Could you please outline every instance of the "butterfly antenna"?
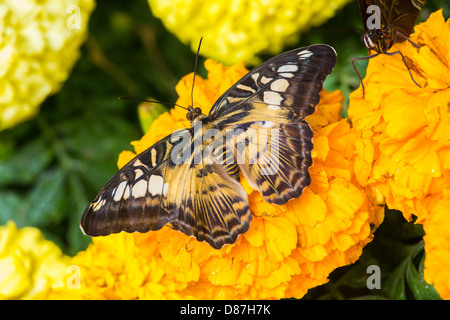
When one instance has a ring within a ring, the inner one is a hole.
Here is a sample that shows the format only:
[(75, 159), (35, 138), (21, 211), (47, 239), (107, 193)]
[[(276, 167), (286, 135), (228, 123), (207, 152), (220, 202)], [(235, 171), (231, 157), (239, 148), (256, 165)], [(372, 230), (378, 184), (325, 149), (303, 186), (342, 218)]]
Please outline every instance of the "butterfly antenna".
[(159, 101), (149, 100), (134, 98), (124, 97), (120, 97), (117, 99), (124, 100), (131, 100), (140, 101), (144, 102), (157, 103), (165, 105), (173, 105), (184, 109), (189, 110), (188, 108), (182, 106), (175, 103), (161, 102)]
[(194, 104), (193, 97), (194, 90), (195, 78), (197, 70), (199, 55), (199, 53), (203, 37), (201, 37), (199, 43), (196, 55), (194, 70), (193, 83), (192, 82), (191, 97), (191, 106), (192, 108)]

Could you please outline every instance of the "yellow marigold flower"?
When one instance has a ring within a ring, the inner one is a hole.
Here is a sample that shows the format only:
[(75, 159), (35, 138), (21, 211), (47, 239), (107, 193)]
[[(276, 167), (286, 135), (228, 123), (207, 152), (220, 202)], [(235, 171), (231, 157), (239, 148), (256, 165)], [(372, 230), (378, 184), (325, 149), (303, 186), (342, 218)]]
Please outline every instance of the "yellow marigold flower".
[(0, 226), (0, 299), (43, 299), (48, 297), (53, 290), (64, 287), (63, 277), (69, 265), (70, 258), (62, 254), (61, 250), (52, 242), (45, 239), (41, 232), (37, 229), (32, 227), (26, 227), (18, 230), (16, 226), (11, 220), (6, 226)]
[[(417, 26), (409, 39), (421, 47), (419, 50), (406, 41), (395, 45), (391, 51), (400, 50), (404, 55), (414, 77), (421, 87), (414, 85), (400, 55), (382, 55), (370, 60), (365, 80), (365, 99), (360, 89), (351, 94), (348, 115), (358, 133), (356, 144), (357, 158), (355, 162), (355, 173), (359, 183), (378, 193), (381, 201), (385, 201), (389, 208), (400, 210), (408, 221), (413, 215), (417, 216), (417, 223), (423, 223), (427, 232), (440, 232), (435, 221), (440, 221), (445, 224), (445, 219), (434, 216), (438, 214), (447, 214), (448, 210), (442, 213), (437, 212), (442, 199), (450, 196), (450, 44), (450, 21), (445, 22), (441, 10), (432, 14), (426, 22)], [(438, 246), (426, 244), (425, 248), (427, 253), (426, 267), (434, 265), (430, 257), (440, 256), (441, 260), (450, 259), (450, 251), (443, 248), (435, 252)], [(435, 283), (438, 290), (449, 283), (449, 275), (445, 280), (446, 284), (438, 282), (444, 278), (433, 279), (426, 269), (430, 282)], [(427, 234), (426, 239), (436, 239), (432, 234)], [(442, 225), (440, 231), (449, 226)]]
[[(275, 299), (289, 297), (300, 298), (311, 288), (327, 282), (329, 274), (338, 267), (352, 263), (360, 256), (362, 249), (372, 238), (373, 229), (383, 221), (383, 208), (375, 206), (357, 182), (353, 173), (354, 142), (357, 138), (349, 123), (339, 115), (344, 97), (340, 91), (330, 93), (323, 91), (321, 101), (315, 113), (308, 119), (314, 131), (314, 163), (310, 170), (312, 183), (299, 198), (280, 206), (266, 203), (259, 192), (253, 190), (243, 178), (242, 183), (248, 195), (253, 216), (249, 230), (237, 239), (236, 243), (217, 250), (167, 226), (159, 230), (146, 233), (120, 233), (105, 237), (93, 238), (93, 244), (73, 258), (71, 263), (80, 267), (82, 277), (80, 294), (81, 298), (120, 299)], [(216, 99), (231, 85), (248, 72), (242, 63), (227, 68), (212, 60), (207, 60), (204, 65), (209, 72), (207, 79), (197, 78), (194, 90), (195, 104), (207, 113)], [(158, 140), (179, 128), (186, 128), (191, 124), (186, 119), (186, 110), (176, 107), (154, 120), (149, 130), (141, 140), (133, 142), (136, 153), (140, 153)], [(176, 87), (179, 97), (177, 105), (189, 105), (193, 73), (184, 77)], [(130, 151), (125, 151), (120, 155), (118, 165), (122, 167), (136, 155)]]
[(88, 18), (95, 5), (94, 0), (46, 0), (42, 1), (32, 0), (23, 1), (11, 0), (4, 0), (0, 6), (0, 130), (11, 127), (32, 117), (38, 112), (39, 106), (47, 96), (58, 91), (68, 76), (70, 71), (80, 55), (79, 48), (86, 37)]
[(177, 0), (166, 1), (148, 0), (151, 9), (154, 15), (162, 20), (165, 26), (183, 42), (191, 45), (193, 52), (197, 50), (199, 39), (204, 37), (201, 51), (203, 55), (229, 65), (242, 61), (256, 64), (257, 60), (256, 55), (261, 52), (272, 54), (277, 54), (281, 52), (283, 47), (297, 42), (300, 34), (312, 27), (320, 25), (330, 18), (350, 0), (338, 0), (333, 2), (322, 0), (293, 0), (289, 1), (279, 0), (265, 1), (261, 0), (253, 1), (246, 0), (240, 1), (223, 1), (217, 0), (211, 1)]

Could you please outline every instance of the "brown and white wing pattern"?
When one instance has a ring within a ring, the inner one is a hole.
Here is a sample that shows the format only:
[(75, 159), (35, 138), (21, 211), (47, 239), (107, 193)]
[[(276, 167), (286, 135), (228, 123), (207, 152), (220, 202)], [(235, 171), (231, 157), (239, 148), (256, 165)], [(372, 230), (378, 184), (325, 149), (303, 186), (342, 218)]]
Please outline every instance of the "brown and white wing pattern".
[(82, 229), (87, 235), (100, 236), (121, 232), (146, 232), (150, 230), (157, 230), (170, 223), (173, 228), (193, 237), (200, 241), (205, 241), (217, 250), (227, 243), (234, 243), (239, 235), (247, 231), (251, 218), (247, 196), (242, 186), (210, 157), (195, 157), (202, 151), (201, 146), (196, 146), (192, 131), (183, 130), (162, 140), (136, 157), (125, 166), (103, 187), (94, 201), (88, 206), (83, 215), (81, 223)]
[(304, 119), (313, 113), (319, 101), (319, 95), (325, 79), (331, 72), (336, 62), (336, 52), (328, 45), (315, 45), (283, 53), (268, 61), (264, 65), (253, 70), (224, 94), (210, 112), (216, 119), (214, 125), (224, 132), (234, 132), (226, 142), (228, 151), (232, 150), (240, 169), (251, 185), (260, 191), (268, 203), (282, 204), (301, 195), (304, 188), (310, 184), (311, 180), (308, 170), (312, 163), (313, 133), (309, 125)]

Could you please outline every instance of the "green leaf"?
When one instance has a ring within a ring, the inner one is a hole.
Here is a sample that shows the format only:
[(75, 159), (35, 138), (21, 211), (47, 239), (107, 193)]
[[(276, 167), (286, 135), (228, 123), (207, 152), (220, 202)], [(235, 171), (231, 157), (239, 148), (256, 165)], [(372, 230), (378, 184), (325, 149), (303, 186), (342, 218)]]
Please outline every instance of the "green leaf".
[(419, 270), (416, 269), (411, 260), (409, 264), (406, 271), (406, 279), (409, 287), (415, 299), (422, 300), (439, 300), (440, 298), (439, 294), (436, 291), (434, 287), (426, 282), (423, 276), (424, 265), (425, 253), (422, 258), (419, 266)]
[(35, 184), (27, 199), (27, 204), (25, 215), (27, 224), (35, 226), (41, 226), (50, 225), (59, 222), (61, 218), (62, 207), (65, 201), (68, 197), (65, 191), (64, 184), (65, 177), (64, 172), (60, 169), (54, 169), (43, 173), (40, 177), (39, 181)]
[(81, 216), (85, 208), (87, 201), (85, 188), (82, 184), (79, 178), (76, 174), (71, 174), (69, 177), (69, 187), (68, 185), (69, 192), (72, 196), (69, 200), (71, 211), (69, 215), (67, 236), (68, 246), (68, 252), (71, 256), (77, 253), (77, 252), (86, 248), (91, 241), (91, 238), (83, 234), (80, 228), (80, 222)]
[(31, 141), (16, 151), (9, 159), (0, 161), (0, 186), (5, 186), (9, 184), (19, 185), (31, 183), (38, 175), (41, 172), (49, 165), (53, 158), (53, 154), (51, 148), (48, 148), (43, 138), (38, 138)]
[(391, 272), (389, 276), (385, 282), (382, 286), (382, 290), (389, 299), (400, 300), (406, 300), (405, 281), (405, 274), (408, 263), (408, 259), (406, 259), (401, 263)]
[(373, 257), (365, 255), (360, 258), (358, 262), (353, 265), (339, 280), (339, 284), (347, 286), (353, 288), (367, 288), (367, 280), (369, 276), (367, 272), (368, 266), (373, 265), (379, 265), (379, 261)]
[(10, 191), (4, 190), (0, 190), (0, 225), (4, 225), (8, 220), (13, 220), (17, 222), (18, 214), (20, 212), (24, 202), (22, 198), (17, 193)]
[(406, 274), (406, 278), (409, 288), (413, 294), (414, 298), (419, 300), (424, 299), (424, 289), (421, 282), (425, 281), (420, 277), (418, 272), (414, 266), (411, 260), (409, 260), (407, 265)]

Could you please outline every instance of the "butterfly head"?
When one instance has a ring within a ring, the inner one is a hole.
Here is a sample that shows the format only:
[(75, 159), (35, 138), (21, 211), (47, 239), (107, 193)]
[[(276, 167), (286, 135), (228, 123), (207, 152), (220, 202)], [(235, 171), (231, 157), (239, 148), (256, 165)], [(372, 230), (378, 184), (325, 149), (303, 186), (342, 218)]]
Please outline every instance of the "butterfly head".
[(188, 112), (186, 116), (187, 120), (191, 121), (191, 123), (195, 121), (199, 116), (203, 115), (201, 109), (197, 107), (195, 108), (189, 107)]
[(361, 36), (361, 40), (370, 52), (371, 49), (379, 53), (383, 53), (388, 50), (389, 50), (393, 43), (393, 33), (390, 26), (386, 26), (385, 28), (381, 29), (373, 29), (366, 32)]

